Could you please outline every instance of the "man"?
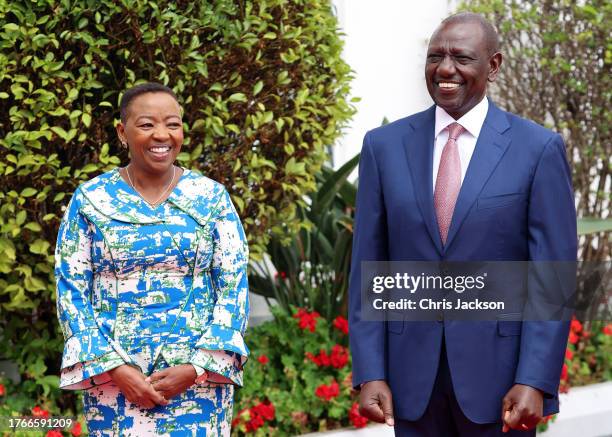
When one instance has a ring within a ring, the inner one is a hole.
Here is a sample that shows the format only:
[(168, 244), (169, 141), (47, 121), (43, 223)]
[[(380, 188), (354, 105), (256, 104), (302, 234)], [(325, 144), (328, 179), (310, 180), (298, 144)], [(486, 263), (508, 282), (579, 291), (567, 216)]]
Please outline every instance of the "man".
[(445, 19), (430, 38), (425, 69), (426, 84), (435, 105), (427, 110), (366, 133), (361, 158), (350, 288), (349, 314), (354, 386), (360, 387), (360, 411), (369, 418), (395, 426), (396, 436), (454, 436), (535, 435), (535, 427), (542, 417), (558, 412), (558, 387), (569, 327), (567, 321), (523, 321), (515, 319), (471, 322), (441, 319), (434, 321), (367, 321), (363, 316), (360, 284), (362, 261), (574, 261), (576, 256), (576, 221), (571, 179), (562, 138), (549, 130), (496, 107), (486, 96), (487, 82), (494, 82), (502, 63), (496, 31), (483, 17), (465, 12)]

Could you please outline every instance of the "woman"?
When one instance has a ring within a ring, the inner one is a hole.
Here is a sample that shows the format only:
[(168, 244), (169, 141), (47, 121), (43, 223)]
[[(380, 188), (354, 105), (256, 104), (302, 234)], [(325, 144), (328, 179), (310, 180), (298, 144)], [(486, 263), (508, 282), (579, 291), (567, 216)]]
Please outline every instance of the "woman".
[(56, 250), (56, 270), (58, 315), (65, 339), (60, 386), (65, 389), (85, 389), (84, 410), (91, 436), (205, 436), (230, 435), (234, 385), (242, 384), (242, 367), (249, 353), (243, 339), (248, 315), (247, 244), (239, 218), (224, 187), (208, 178), (173, 164), (183, 144), (181, 109), (174, 92), (164, 86), (148, 82), (125, 91), (121, 101), (121, 121), (117, 127), (118, 138), (130, 152), (130, 163), (125, 167), (105, 173), (79, 186), (73, 196), (60, 227)]

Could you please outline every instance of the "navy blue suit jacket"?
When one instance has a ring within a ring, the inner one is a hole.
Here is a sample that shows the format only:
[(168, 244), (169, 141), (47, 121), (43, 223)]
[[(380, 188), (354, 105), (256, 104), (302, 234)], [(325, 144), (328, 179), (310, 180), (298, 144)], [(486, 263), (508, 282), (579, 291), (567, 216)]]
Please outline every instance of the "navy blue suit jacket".
[(350, 342), (353, 361), (353, 382), (355, 386), (371, 380), (386, 380), (392, 390), (395, 414), (399, 419), (416, 420), (424, 413), (435, 381), (443, 334), (455, 393), (465, 415), (475, 423), (501, 422), (502, 398), (516, 382), (537, 388), (545, 394), (544, 415), (558, 412), (557, 393), (569, 329), (569, 322), (504, 320), (488, 321), (376, 322), (362, 320), (360, 288), (361, 262), (381, 260), (454, 261), (574, 261), (577, 253), (576, 217), (570, 172), (561, 136), (534, 123), (502, 110), (491, 102), (456, 203), (446, 245), (442, 245), (434, 212), (432, 179), (435, 107), (370, 131), (366, 134), (361, 155), (349, 296)]

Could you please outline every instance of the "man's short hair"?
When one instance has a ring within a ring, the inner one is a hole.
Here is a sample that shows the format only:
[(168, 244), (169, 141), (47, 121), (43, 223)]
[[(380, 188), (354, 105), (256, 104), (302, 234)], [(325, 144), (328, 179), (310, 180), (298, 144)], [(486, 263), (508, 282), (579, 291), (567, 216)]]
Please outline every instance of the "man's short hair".
[(460, 12), (450, 16), (443, 20), (440, 26), (449, 23), (460, 22), (458, 23), (475, 22), (480, 25), (480, 26), (483, 31), (489, 55), (492, 55), (499, 51), (499, 36), (494, 26), (482, 15), (471, 12)]

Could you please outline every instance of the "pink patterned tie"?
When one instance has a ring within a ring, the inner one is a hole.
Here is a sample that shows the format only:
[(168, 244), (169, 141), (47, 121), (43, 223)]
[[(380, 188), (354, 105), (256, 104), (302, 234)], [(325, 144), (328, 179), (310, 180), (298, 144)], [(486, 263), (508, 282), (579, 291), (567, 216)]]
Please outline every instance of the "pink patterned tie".
[(434, 203), (440, 234), (443, 244), (445, 244), (447, 239), (453, 213), (461, 185), (461, 164), (456, 139), (465, 131), (464, 127), (457, 123), (453, 123), (448, 126), (449, 133), (449, 137), (442, 151), (435, 187), (434, 198)]

